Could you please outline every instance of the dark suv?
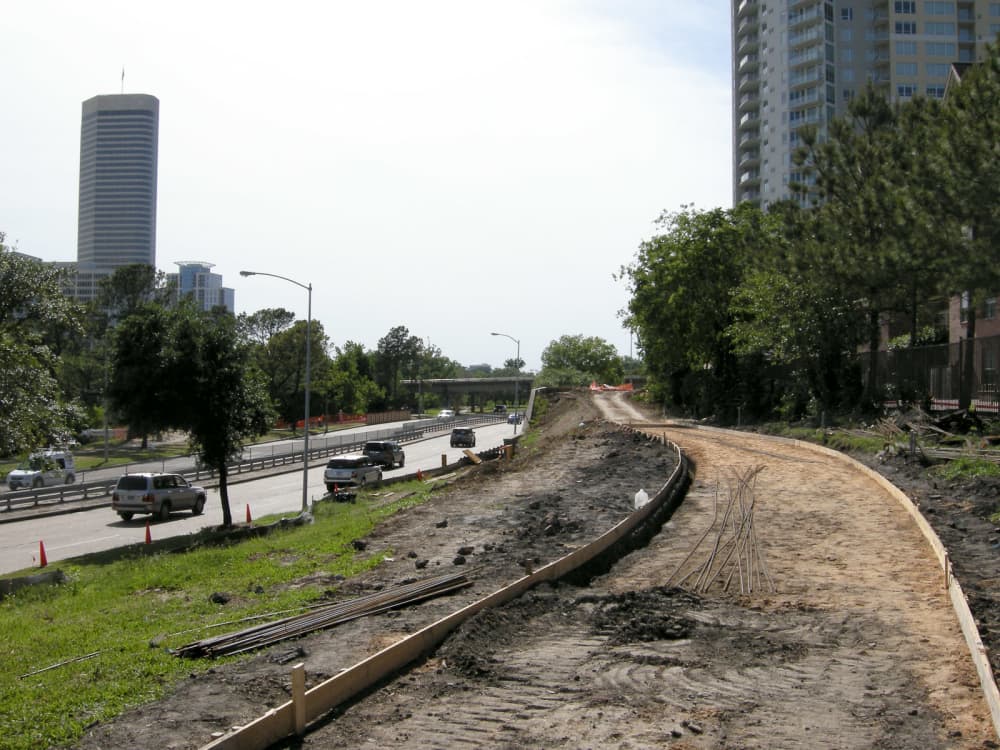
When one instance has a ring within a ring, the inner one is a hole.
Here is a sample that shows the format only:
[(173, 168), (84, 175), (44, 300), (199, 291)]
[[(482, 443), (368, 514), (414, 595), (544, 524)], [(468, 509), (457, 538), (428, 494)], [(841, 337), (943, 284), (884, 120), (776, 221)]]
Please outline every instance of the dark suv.
[(392, 469), (396, 466), (402, 468), (405, 464), (405, 453), (399, 443), (395, 441), (384, 440), (386, 441), (370, 441), (366, 443), (363, 449), (363, 453), (371, 458), (376, 463), (387, 469)]
[(450, 443), (451, 447), (475, 447), (476, 443), (475, 431), (471, 428), (454, 428), (451, 433)]

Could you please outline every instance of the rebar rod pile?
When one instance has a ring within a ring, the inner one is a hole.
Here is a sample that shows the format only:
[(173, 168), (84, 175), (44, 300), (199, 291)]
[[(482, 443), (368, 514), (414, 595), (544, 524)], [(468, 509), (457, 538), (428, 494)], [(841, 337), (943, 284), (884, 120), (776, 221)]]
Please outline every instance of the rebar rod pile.
[(472, 584), (464, 574), (449, 574), (402, 586), (395, 589), (336, 603), (301, 614), (258, 625), (236, 632), (193, 642), (174, 651), (176, 655), (190, 658), (215, 657), (242, 653), (365, 616), (375, 614), (461, 589)]
[[(706, 593), (716, 582), (721, 580), (723, 591), (729, 591), (735, 577), (739, 584), (741, 594), (748, 594), (764, 589), (773, 592), (775, 588), (762, 555), (756, 533), (754, 512), (756, 504), (755, 486), (757, 476), (765, 467), (757, 466), (741, 472), (733, 470), (733, 481), (728, 490), (728, 497), (720, 519), (720, 503), (718, 486), (715, 495), (715, 513), (712, 523), (667, 581), (682, 588), (688, 588), (696, 593)], [(713, 536), (708, 550), (699, 552), (706, 540)]]

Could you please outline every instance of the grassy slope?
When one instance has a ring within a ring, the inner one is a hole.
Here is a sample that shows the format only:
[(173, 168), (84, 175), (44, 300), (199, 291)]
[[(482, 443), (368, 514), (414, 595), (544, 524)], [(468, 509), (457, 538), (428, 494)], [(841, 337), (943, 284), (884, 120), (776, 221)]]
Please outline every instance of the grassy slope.
[[(325, 503), (315, 506), (315, 524), (288, 529), (235, 544), (208, 546), (183, 554), (170, 553), (169, 544), (132, 547), (59, 563), (69, 579), (65, 585), (25, 588), (0, 603), (0, 746), (14, 750), (72, 744), (88, 725), (114, 716), (127, 708), (154, 699), (193, 672), (210, 668), (212, 663), (184, 660), (165, 651), (213, 634), (248, 627), (246, 622), (217, 632), (207, 626), (265, 612), (275, 612), (313, 601), (323, 593), (316, 587), (289, 588), (285, 584), (318, 571), (349, 576), (358, 571), (351, 540), (365, 536), (381, 518), (426, 499), (428, 487), (417, 483), (392, 486), (392, 495), (375, 504), (375, 493), (361, 493), (355, 504)], [(30, 676), (24, 674), (98, 651), (97, 655)], [(224, 608), (209, 599), (214, 592), (225, 592), (232, 597)], [(374, 555), (366, 564), (375, 565), (380, 558)]]

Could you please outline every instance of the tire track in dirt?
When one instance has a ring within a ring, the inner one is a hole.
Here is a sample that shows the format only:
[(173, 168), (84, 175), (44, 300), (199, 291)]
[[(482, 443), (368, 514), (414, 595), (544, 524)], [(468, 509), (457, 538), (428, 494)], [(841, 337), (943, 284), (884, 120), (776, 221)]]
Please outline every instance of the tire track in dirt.
[[(765, 636), (807, 647), (808, 657), (795, 662), (799, 674), (781, 690), (781, 669), (756, 674), (758, 697), (748, 692), (754, 724), (763, 714), (779, 719), (768, 731), (773, 740), (782, 736), (790, 748), (796, 744), (795, 722), (802, 726), (806, 715), (832, 737), (830, 747), (920, 747), (921, 740), (935, 747), (980, 747), (996, 740), (975, 672), (943, 584), (942, 575), (930, 549), (903, 508), (870, 479), (803, 447), (749, 435), (673, 427), (649, 428), (680, 445), (696, 464), (694, 483), (682, 507), (665, 529), (647, 548), (627, 557), (601, 585), (613, 593), (662, 584), (664, 571), (674, 571), (711, 520), (716, 495), (724, 495), (739, 467), (764, 466), (756, 481), (756, 528), (778, 593), (746, 599), (713, 593), (713, 598), (751, 605), (754, 618), (739, 616), (726, 626), (736, 631), (761, 618)], [(789, 689), (797, 681), (810, 689), (806, 702)], [(919, 719), (934, 716), (923, 740)], [(615, 403), (608, 411), (622, 416), (622, 406)], [(840, 714), (835, 723), (820, 718)], [(760, 727), (776, 720), (761, 718)], [(637, 422), (633, 409), (625, 414)]]
[[(872, 481), (804, 448), (742, 435), (655, 426), (628, 404), (598, 396), (607, 417), (663, 434), (680, 445), (696, 461), (695, 479), (683, 506), (646, 548), (633, 552), (586, 588), (542, 586), (502, 609), (483, 613), (463, 627), (421, 667), (342, 712), (303, 746), (357, 742), (398, 747), (623, 748), (982, 748), (995, 739), (977, 680), (931, 553), (901, 507)], [(763, 466), (756, 484), (758, 533), (777, 593), (750, 597), (714, 590), (700, 597), (667, 588), (670, 577), (712, 520), (716, 502), (739, 469)]]

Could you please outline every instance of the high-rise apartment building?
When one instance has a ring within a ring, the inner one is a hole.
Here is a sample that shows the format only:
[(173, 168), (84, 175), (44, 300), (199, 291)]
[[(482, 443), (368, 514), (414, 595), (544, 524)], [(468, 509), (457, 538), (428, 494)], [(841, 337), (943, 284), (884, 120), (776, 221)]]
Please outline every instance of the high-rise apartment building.
[(823, 133), (831, 119), (846, 113), (846, 103), (870, 81), (892, 101), (902, 101), (918, 95), (943, 98), (951, 63), (980, 60), (986, 43), (994, 43), (1000, 30), (1000, 2), (991, 0), (732, 0), (733, 88), (733, 203), (749, 201), (766, 208), (771, 203), (791, 197), (790, 183), (805, 182), (792, 161), (802, 126), (814, 125)]
[(84, 302), (95, 297), (98, 282), (125, 264), (144, 263), (155, 267), (156, 242), (157, 170), (159, 100), (155, 97), (143, 94), (99, 95), (82, 103), (76, 297)]
[(194, 299), (200, 309), (208, 311), (221, 306), (231, 312), (235, 312), (234, 290), (223, 286), (223, 277), (219, 274), (212, 272), (213, 264), (199, 261), (190, 261), (186, 262), (177, 262), (179, 269), (177, 273), (168, 274), (167, 280), (175, 285), (178, 299), (188, 296)]

